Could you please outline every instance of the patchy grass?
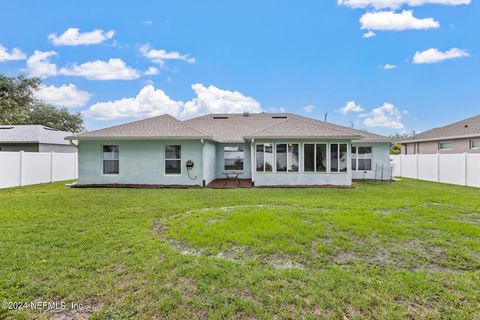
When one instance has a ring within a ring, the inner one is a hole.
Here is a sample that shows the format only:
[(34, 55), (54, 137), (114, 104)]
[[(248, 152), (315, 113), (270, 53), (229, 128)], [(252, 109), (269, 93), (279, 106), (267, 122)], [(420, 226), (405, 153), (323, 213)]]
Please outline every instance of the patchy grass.
[(53, 311), (0, 309), (0, 319), (74, 319), (82, 317), (94, 319), (181, 318), (368, 318), (387, 319), (408, 318), (467, 319), (480, 318), (480, 190), (411, 180), (391, 184), (359, 183), (352, 189), (237, 189), (223, 190), (201, 189), (180, 190), (164, 189), (147, 190), (129, 189), (68, 189), (60, 183), (4, 190), (0, 190), (0, 301), (58, 301), (80, 303), (89, 309)]

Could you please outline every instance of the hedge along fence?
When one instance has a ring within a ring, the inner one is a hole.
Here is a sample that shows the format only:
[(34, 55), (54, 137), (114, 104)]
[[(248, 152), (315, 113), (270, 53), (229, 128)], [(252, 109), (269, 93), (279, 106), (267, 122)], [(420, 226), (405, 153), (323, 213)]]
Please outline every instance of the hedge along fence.
[(5, 188), (29, 185), (75, 179), (77, 178), (77, 164), (78, 158), (77, 153), (34, 152), (0, 152), (0, 188)]
[(480, 187), (480, 154), (471, 154), (467, 153), (453, 154), (440, 154), (435, 154), (398, 155), (390, 156), (394, 166), (394, 176), (445, 183), (476, 187)]

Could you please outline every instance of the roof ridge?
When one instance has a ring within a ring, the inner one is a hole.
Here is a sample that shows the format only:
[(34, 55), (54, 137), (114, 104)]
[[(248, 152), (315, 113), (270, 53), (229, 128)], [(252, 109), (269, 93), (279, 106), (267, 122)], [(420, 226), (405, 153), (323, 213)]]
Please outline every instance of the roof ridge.
[(186, 123), (187, 120), (179, 120), (175, 118), (177, 120), (185, 126), (200, 134), (207, 136), (209, 135), (207, 133), (197, 129)]
[(312, 118), (310, 118), (295, 114), (292, 114), (294, 117), (301, 118), (306, 120), (320, 122), (325, 124), (331, 127), (346, 129), (350, 130), (354, 132), (358, 132), (359, 134), (364, 133), (371, 135), (374, 135), (383, 138), (389, 138), (386, 136), (382, 135), (368, 131), (359, 129), (352, 128), (344, 126), (334, 123), (320, 120)]
[(103, 128), (85, 132), (77, 134), (80, 135), (84, 133), (88, 133), (88, 134), (97, 132), (103, 130), (107, 129), (111, 129), (133, 124), (147, 121), (151, 121), (151, 120), (163, 117), (167, 117), (166, 116), (175, 120), (181, 123), (184, 121), (182, 121), (177, 119), (171, 115), (167, 113), (156, 116), (147, 118), (140, 119), (133, 121), (108, 127)]
[(285, 119), (273, 124), (270, 126), (263, 128), (262, 129), (255, 132), (250, 133), (250, 134), (244, 136), (251, 136), (256, 135), (262, 132), (263, 131), (267, 130), (273, 127), (283, 123), (289, 119), (287, 118)]

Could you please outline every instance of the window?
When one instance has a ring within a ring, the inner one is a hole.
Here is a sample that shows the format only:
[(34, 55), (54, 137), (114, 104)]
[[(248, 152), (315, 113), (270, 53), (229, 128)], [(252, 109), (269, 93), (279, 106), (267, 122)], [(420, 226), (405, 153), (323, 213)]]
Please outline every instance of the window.
[(304, 144), (304, 172), (326, 172), (327, 165), (326, 161), (327, 161), (327, 144)]
[(108, 175), (113, 174), (111, 175), (118, 174), (119, 174), (119, 147), (118, 145), (114, 145), (108, 146), (104, 145), (103, 148), (103, 174)]
[(304, 144), (304, 172), (314, 172), (315, 170), (315, 144)]
[(288, 144), (288, 159), (287, 157), (288, 163), (288, 171), (291, 172), (298, 172), (299, 170), (299, 145), (297, 144)]
[(279, 172), (286, 172), (287, 170), (287, 144), (276, 144), (276, 171)]
[(278, 172), (299, 172), (299, 144), (276, 144), (276, 161), (277, 165), (276, 170)]
[(227, 171), (242, 171), (244, 168), (244, 148), (242, 147), (224, 147), (224, 169)]
[(370, 147), (352, 147), (352, 170), (356, 171), (357, 170), (359, 171), (372, 170), (372, 148)]
[(480, 149), (480, 139), (478, 140), (471, 140), (470, 145), (472, 150), (473, 149)]
[(453, 148), (453, 143), (451, 142), (439, 142), (439, 146), (438, 144), (439, 150), (452, 150)]
[(273, 145), (270, 143), (266, 144), (258, 144), (256, 147), (256, 171), (259, 172), (272, 172), (273, 166)]
[(181, 174), (181, 145), (166, 145), (165, 148), (165, 174), (170, 175), (177, 175)]
[(330, 160), (331, 172), (346, 172), (347, 170), (347, 144), (331, 144), (330, 147)]

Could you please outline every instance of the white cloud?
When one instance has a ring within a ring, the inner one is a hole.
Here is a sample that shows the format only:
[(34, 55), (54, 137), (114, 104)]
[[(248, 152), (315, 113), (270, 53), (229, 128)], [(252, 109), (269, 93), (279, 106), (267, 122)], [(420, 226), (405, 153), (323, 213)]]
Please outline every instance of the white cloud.
[(251, 112), (253, 113), (262, 111), (260, 103), (251, 97), (246, 96), (237, 91), (223, 90), (211, 85), (207, 87), (201, 84), (193, 84), (192, 87), (196, 94), (196, 98), (186, 102), (181, 116), (185, 118), (189, 118), (203, 114), (214, 113), (241, 113), (245, 111)]
[(63, 85), (59, 87), (42, 85), (41, 87), (35, 94), (36, 99), (41, 100), (58, 107), (64, 106), (69, 107), (80, 107), (86, 104), (90, 100), (91, 94), (85, 91), (78, 90), (74, 84), (70, 84), (66, 85)]
[(154, 67), (149, 67), (144, 73), (144, 75), (155, 75), (159, 74), (159, 72), (158, 68)]
[(385, 64), (383, 67), (383, 69), (388, 70), (390, 70), (398, 68), (398, 66), (397, 65), (389, 64)]
[(313, 112), (315, 108), (315, 106), (313, 105), (308, 105), (304, 107), (304, 112), (309, 113)]
[(184, 61), (188, 63), (195, 63), (195, 58), (189, 56), (189, 54), (185, 54), (183, 55), (176, 51), (169, 52), (163, 49), (155, 50), (157, 49), (151, 49), (150, 45), (146, 44), (139, 49), (142, 54), (153, 62), (163, 66), (167, 60), (179, 60)]
[(21, 50), (17, 48), (13, 48), (9, 53), (8, 51), (5, 47), (0, 44), (0, 62), (7, 61), (21, 60), (25, 60), (27, 58), (26, 54), (21, 51)]
[(403, 10), (402, 12), (386, 11), (365, 12), (360, 19), (361, 29), (374, 30), (397, 31), (407, 30), (411, 29), (420, 30), (437, 28), (441, 25), (432, 18), (419, 19), (413, 16), (413, 11)]
[(50, 62), (50, 58), (58, 55), (58, 53), (54, 51), (49, 51), (45, 52), (37, 50), (35, 50), (33, 55), (30, 56), (27, 61), (27, 66), (28, 72), (31, 76), (35, 76), (44, 78), (49, 76), (53, 76), (57, 74), (57, 66)]
[(471, 0), (339, 0), (336, 2), (340, 5), (346, 6), (354, 8), (361, 8), (372, 7), (376, 9), (381, 9), (388, 8), (397, 9), (404, 5), (413, 7), (416, 6), (421, 6), (426, 4), (453, 5), (471, 4)]
[(371, 38), (376, 36), (376, 33), (373, 31), (371, 30), (363, 34), (362, 38), (367, 39)]
[(105, 102), (100, 102), (93, 105), (83, 113), (85, 116), (97, 119), (140, 118), (150, 117), (167, 113), (176, 117), (189, 118), (209, 113), (240, 113), (245, 111), (252, 112), (261, 112), (262, 110), (259, 102), (252, 98), (244, 95), (237, 91), (222, 90), (214, 86), (210, 86), (206, 87), (201, 84), (193, 84), (192, 89), (196, 92), (196, 97), (185, 103), (181, 101), (176, 101), (167, 96), (162, 90), (156, 89), (151, 85), (147, 85), (134, 97)]
[(48, 37), (51, 43), (57, 46), (70, 46), (85, 45), (98, 44), (110, 39), (114, 36), (115, 32), (113, 30), (107, 31), (100, 29), (96, 29), (90, 32), (80, 32), (78, 28), (68, 28), (64, 33), (58, 36), (52, 33)]
[(100, 102), (93, 105), (87, 110), (84, 112), (84, 116), (104, 120), (123, 118), (144, 118), (151, 117), (163, 114), (169, 114), (176, 117), (180, 112), (183, 102), (173, 100), (169, 97), (160, 89), (156, 89), (151, 85), (146, 85), (135, 97), (129, 98), (123, 98), (118, 100), (105, 102)]
[(435, 48), (431, 48), (424, 51), (417, 51), (414, 56), (413, 60), (415, 64), (431, 64), (440, 62), (445, 60), (458, 58), (471, 56), (466, 50), (455, 48), (449, 50), (444, 52), (442, 52)]
[(365, 117), (364, 124), (368, 127), (382, 127), (394, 129), (403, 129), (404, 127), (403, 123), (401, 122), (402, 118), (401, 113), (393, 104), (389, 103), (384, 103), (383, 105), (374, 109), (369, 113), (360, 116)]
[(124, 61), (118, 58), (111, 58), (107, 62), (99, 60), (88, 62), (79, 65), (77, 64), (68, 67), (64, 67), (59, 70), (59, 73), (63, 75), (84, 77), (91, 80), (130, 80), (140, 78), (140, 73), (136, 70), (126, 65)]
[(345, 115), (351, 112), (360, 112), (364, 111), (364, 109), (354, 101), (349, 101), (344, 107), (337, 110), (336, 111)]

